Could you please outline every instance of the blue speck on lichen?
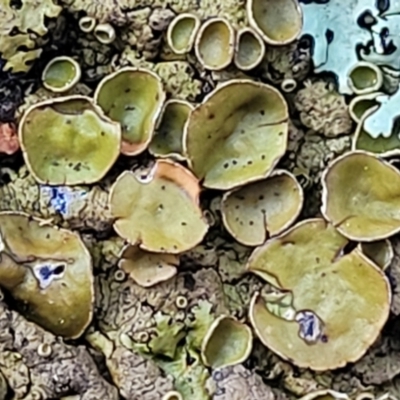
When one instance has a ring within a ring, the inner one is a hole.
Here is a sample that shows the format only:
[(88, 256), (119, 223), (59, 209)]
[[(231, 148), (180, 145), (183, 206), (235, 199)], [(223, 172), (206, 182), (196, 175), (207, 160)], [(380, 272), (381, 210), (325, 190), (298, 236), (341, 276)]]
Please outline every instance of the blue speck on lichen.
[(326, 342), (326, 336), (322, 335), (322, 323), (316, 314), (311, 311), (301, 311), (296, 314), (295, 320), (299, 323), (299, 336), (308, 343), (312, 342), (316, 342), (324, 337)]
[(65, 269), (65, 265), (58, 263), (54, 265), (50, 264), (43, 264), (39, 265), (34, 268), (34, 274), (38, 281), (41, 289), (45, 289), (51, 284), (54, 279), (58, 279), (62, 277), (64, 273)]
[(52, 271), (48, 265), (44, 265), (39, 269), (39, 273), (41, 277), (45, 280), (48, 280), (52, 274)]
[(83, 191), (75, 191), (71, 188), (67, 186), (42, 186), (41, 189), (43, 193), (49, 197), (49, 207), (53, 208), (55, 211), (65, 217), (69, 212), (70, 208), (70, 204), (75, 200), (81, 198), (86, 193)]

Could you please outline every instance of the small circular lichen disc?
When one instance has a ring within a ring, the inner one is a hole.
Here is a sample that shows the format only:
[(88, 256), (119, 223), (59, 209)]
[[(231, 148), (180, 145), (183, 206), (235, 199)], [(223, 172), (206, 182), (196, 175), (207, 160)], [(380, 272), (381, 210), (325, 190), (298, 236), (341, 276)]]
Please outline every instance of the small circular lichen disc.
[(301, 210), (303, 202), (303, 195), (301, 187), (292, 175), (284, 171), (276, 171), (274, 175), (264, 180), (253, 183), (228, 193), (224, 197), (221, 208), (224, 224), (228, 231), (241, 243), (245, 245), (252, 246), (260, 245), (269, 237), (278, 234), (291, 225), (298, 216)]
[(95, 94), (95, 101), (111, 119), (120, 123), (122, 127), (122, 144), (121, 153), (128, 155), (135, 155), (141, 153), (146, 149), (150, 142), (154, 132), (156, 121), (161, 111), (165, 98), (165, 93), (160, 78), (152, 72), (146, 70), (131, 68), (124, 68), (111, 75), (107, 76), (99, 85)]
[(198, 204), (197, 194), (200, 190), (196, 178), (184, 167), (166, 160), (158, 160), (150, 172), (143, 178), (130, 171), (125, 172), (118, 178), (111, 191), (110, 202), (111, 212), (115, 220), (114, 227), (120, 236), (133, 244), (137, 244), (142, 248), (149, 251), (171, 253), (175, 254), (188, 250), (198, 244), (203, 238), (208, 228)]
[(195, 50), (198, 60), (206, 69), (215, 70), (221, 70), (228, 66), (232, 61), (234, 54), (234, 42), (235, 38), (233, 28), (227, 20), (220, 18), (211, 18), (202, 25), (197, 35), (195, 46)]
[(25, 160), (30, 171), (39, 183), (58, 185), (70, 185), (94, 183), (100, 180), (108, 171), (114, 163), (120, 152), (121, 131), (119, 125), (106, 118), (90, 99), (82, 96), (72, 96), (57, 99), (37, 104), (26, 112), (20, 124), (19, 131), (19, 136)]
[(234, 60), (236, 65), (239, 69), (248, 70), (254, 68), (261, 62), (265, 52), (264, 44), (259, 36), (250, 29), (245, 29), (238, 33), (237, 43), (237, 47)]
[(183, 54), (188, 52), (192, 49), (197, 32), (200, 25), (200, 20), (194, 15), (188, 13), (179, 15), (170, 23), (168, 30), (168, 38), (169, 44), (172, 50), (178, 54)]
[(368, 62), (361, 61), (354, 66), (349, 72), (349, 85), (353, 92), (357, 94), (374, 93), (378, 92), (383, 82), (382, 73), (380, 69), (372, 63)]
[(371, 154), (359, 151), (346, 154), (333, 162), (327, 169), (323, 177), (323, 202), (322, 211), (327, 220), (333, 223), (341, 233), (350, 239), (358, 241), (375, 241), (389, 237), (400, 230), (400, 173), (395, 167)]
[(202, 356), (205, 363), (215, 369), (221, 368), (242, 363), (249, 357), (252, 347), (252, 343), (253, 339), (251, 329), (246, 325), (230, 317), (222, 316), (214, 322), (205, 336), (202, 347)]
[(303, 23), (302, 10), (297, 0), (248, 0), (248, 5), (247, 10), (250, 23), (259, 33), (267, 43), (278, 45), (286, 44), (295, 40), (301, 32)]
[(196, 107), (190, 115), (185, 130), (184, 145), (190, 166), (199, 179), (203, 180), (203, 187), (226, 190), (263, 178), (269, 175), (276, 164), (286, 151), (288, 131), (288, 114), (287, 105), (281, 94), (272, 86), (247, 80), (233, 80), (222, 85), (209, 95), (200, 106)]
[[(0, 268), (0, 285), (10, 291), (11, 295), (20, 305), (25, 316), (57, 335), (72, 338), (79, 336), (91, 320), (94, 294), (91, 256), (78, 235), (74, 232), (48, 225), (25, 214), (2, 212), (0, 216), (0, 238), (6, 249), (1, 253)], [(49, 282), (43, 288), (34, 271), (38, 268), (44, 267), (43, 279), (48, 278), (50, 265), (59, 265), (63, 273)]]
[(72, 89), (76, 85), (80, 79), (81, 75), (81, 69), (79, 63), (73, 59), (69, 57), (64, 56), (60, 56), (53, 59), (47, 64), (43, 71), (42, 78), (43, 84), (45, 88), (51, 91), (59, 93), (65, 92)]
[[(257, 335), (266, 346), (284, 358), (301, 367), (317, 370), (325, 370), (339, 368), (350, 362), (355, 362), (362, 356), (377, 338), (388, 317), (391, 298), (389, 282), (383, 272), (357, 249), (348, 253), (344, 250), (349, 241), (334, 228), (321, 219), (304, 220), (282, 236), (271, 239), (253, 252), (248, 263), (248, 269), (284, 291), (290, 291), (293, 296), (293, 306), (296, 311), (312, 311), (322, 322), (322, 333), (312, 344), (300, 336), (300, 324), (294, 320), (289, 320), (279, 317), (268, 310), (261, 296), (254, 296), (250, 310), (250, 318)], [(313, 335), (316, 329), (316, 324), (304, 325), (308, 335)]]

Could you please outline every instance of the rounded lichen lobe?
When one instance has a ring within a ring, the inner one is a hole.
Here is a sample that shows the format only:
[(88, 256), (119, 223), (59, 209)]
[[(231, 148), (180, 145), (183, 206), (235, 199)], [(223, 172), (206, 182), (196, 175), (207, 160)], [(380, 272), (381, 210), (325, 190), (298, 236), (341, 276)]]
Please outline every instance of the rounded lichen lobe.
[(73, 185), (94, 183), (102, 179), (114, 163), (120, 153), (121, 130), (119, 125), (108, 119), (99, 108), (95, 106), (90, 98), (82, 96), (69, 96), (54, 99), (35, 104), (26, 111), (19, 125), (19, 138), (25, 161), (31, 173), (39, 183), (55, 185)]
[(141, 248), (152, 252), (176, 254), (188, 250), (198, 244), (203, 238), (208, 229), (208, 225), (203, 217), (199, 204), (199, 197), (200, 187), (196, 178), (186, 169), (180, 165), (168, 160), (157, 160), (153, 166), (145, 173), (141, 172), (135, 173), (127, 171), (121, 174), (111, 189), (110, 200), (111, 213), (115, 220), (114, 227), (119, 235), (133, 245), (137, 244)]
[(370, 242), (390, 237), (400, 230), (400, 173), (394, 166), (370, 153), (359, 151), (347, 153), (335, 160), (326, 170), (322, 180), (323, 186), (322, 199), (323, 197), (322, 212), (327, 220), (333, 223), (342, 234), (352, 240)]
[(321, 219), (312, 219), (302, 221), (286, 233), (269, 240), (262, 246), (255, 250), (248, 261), (248, 270), (258, 275), (283, 293), (290, 293), (292, 312), (284, 314), (278, 312), (270, 306), (271, 298), (257, 293), (252, 300), (249, 313), (250, 319), (257, 335), (264, 344), (279, 355), (299, 366), (319, 371), (339, 368), (350, 362), (356, 362), (375, 341), (388, 317), (391, 298), (391, 292), (388, 280), (380, 268), (367, 258), (357, 249), (347, 250), (348, 240), (333, 227)]
[(302, 10), (297, 0), (247, 0), (247, 13), (251, 25), (263, 38), (265, 42), (274, 45), (282, 45), (290, 43), (296, 39), (301, 33), (303, 22)]
[(213, 70), (221, 70), (227, 67), (232, 62), (234, 51), (235, 32), (230, 23), (225, 18), (210, 18), (201, 26), (197, 35), (195, 46), (196, 55), (199, 61), (206, 69)]
[(0, 219), (1, 254), (0, 267), (0, 286), (8, 290), (28, 319), (32, 320), (57, 335), (72, 338), (80, 336), (91, 320), (94, 294), (91, 256), (78, 235), (68, 230), (60, 229), (54, 226), (47, 224), (42, 220), (33, 218), (25, 214), (8, 212), (0, 212)]
[(290, 226), (296, 219), (300, 213), (303, 203), (303, 192), (301, 187), (292, 174), (282, 170), (272, 172), (271, 176), (262, 181), (258, 181), (226, 193), (223, 198), (221, 209), (224, 224), (227, 229), (240, 243), (250, 246), (256, 246), (262, 244), (269, 237), (279, 234)]
[(123, 251), (118, 266), (138, 284), (143, 287), (150, 287), (167, 280), (170, 279), (177, 274), (177, 268), (179, 264), (179, 259), (178, 255), (168, 254), (152, 253), (141, 249), (135, 246), (127, 246)]
[(144, 69), (126, 67), (104, 78), (98, 85), (95, 95), (95, 101), (111, 119), (120, 123), (122, 128), (122, 142), (121, 153), (128, 155), (136, 155), (144, 151), (149, 144), (153, 135), (156, 122), (162, 108), (166, 96), (160, 78), (152, 72)]
[(205, 98), (203, 102), (192, 111), (185, 128), (184, 141), (184, 149), (189, 161), (189, 165), (199, 179), (203, 179), (203, 186), (216, 189), (227, 190), (268, 176), (287, 149), (288, 123), (288, 112), (287, 105), (283, 97), (276, 89), (271, 86), (249, 80), (241, 80), (237, 79), (222, 84)]

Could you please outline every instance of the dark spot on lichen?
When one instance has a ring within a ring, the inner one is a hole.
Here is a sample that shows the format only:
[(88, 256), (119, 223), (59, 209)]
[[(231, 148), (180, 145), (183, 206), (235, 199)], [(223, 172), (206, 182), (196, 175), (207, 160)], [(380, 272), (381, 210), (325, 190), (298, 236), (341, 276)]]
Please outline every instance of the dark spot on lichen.
[(58, 275), (62, 274), (65, 270), (65, 266), (63, 265), (58, 265), (53, 271), (54, 274)]
[(265, 160), (265, 155), (261, 155), (261, 159), (264, 160)]
[(226, 163), (222, 166), (226, 169), (229, 167), (229, 163)]
[(265, 111), (264, 110), (260, 110), (260, 113), (263, 117), (265, 115)]

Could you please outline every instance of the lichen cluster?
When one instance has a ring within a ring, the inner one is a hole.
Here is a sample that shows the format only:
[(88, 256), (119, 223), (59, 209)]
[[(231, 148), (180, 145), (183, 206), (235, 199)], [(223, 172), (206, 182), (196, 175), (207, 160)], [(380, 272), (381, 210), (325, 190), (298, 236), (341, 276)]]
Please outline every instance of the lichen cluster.
[[(396, 3), (371, 0), (327, 1), (291, 0), (160, 1), (156, 0), (24, 0), (1, 2), (0, 55), (0, 203), (0, 399), (119, 400), (395, 400), (400, 399), (399, 317), (400, 313), (400, 174), (396, 157), (400, 152), (398, 121), (400, 10)], [(20, 94), (12, 97), (17, 81)]]

